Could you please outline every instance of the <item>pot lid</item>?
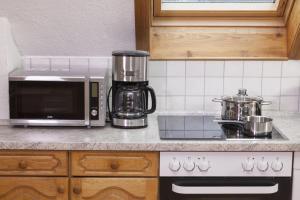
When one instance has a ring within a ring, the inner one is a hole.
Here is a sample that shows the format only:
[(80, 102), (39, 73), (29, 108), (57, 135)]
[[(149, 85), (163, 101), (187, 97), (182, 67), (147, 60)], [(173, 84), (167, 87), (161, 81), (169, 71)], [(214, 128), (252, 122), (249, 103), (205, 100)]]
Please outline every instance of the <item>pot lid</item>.
[(259, 96), (253, 97), (248, 96), (247, 91), (248, 90), (243, 88), (238, 90), (238, 94), (234, 96), (224, 96), (223, 95), (222, 100), (231, 102), (242, 103), (256, 102), (260, 102), (263, 101), (263, 98)]

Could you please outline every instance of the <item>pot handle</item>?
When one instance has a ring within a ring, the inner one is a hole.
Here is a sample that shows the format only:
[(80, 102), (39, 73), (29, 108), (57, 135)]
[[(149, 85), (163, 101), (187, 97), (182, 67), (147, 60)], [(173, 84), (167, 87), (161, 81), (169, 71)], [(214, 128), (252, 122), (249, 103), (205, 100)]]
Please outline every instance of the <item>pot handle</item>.
[(271, 105), (272, 103), (272, 101), (263, 101), (262, 100), (261, 105)]
[(235, 124), (240, 125), (238, 124), (243, 125), (247, 123), (248, 122), (233, 120), (222, 120), (217, 119), (213, 120), (213, 122), (223, 124)]
[(215, 98), (211, 100), (213, 101), (211, 102), (215, 102), (222, 103), (223, 100), (219, 98)]

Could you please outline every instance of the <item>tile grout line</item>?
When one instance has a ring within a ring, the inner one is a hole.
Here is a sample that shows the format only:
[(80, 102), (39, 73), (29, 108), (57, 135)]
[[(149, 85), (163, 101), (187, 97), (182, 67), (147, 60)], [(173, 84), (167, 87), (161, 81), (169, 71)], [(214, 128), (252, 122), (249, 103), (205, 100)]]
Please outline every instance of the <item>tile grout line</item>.
[(225, 89), (225, 59), (223, 62), (223, 78), (222, 76), (223, 80), (223, 89), (222, 94), (224, 97)]
[(186, 92), (187, 88), (187, 76), (186, 78), (187, 75), (186, 70), (187, 60), (185, 60), (184, 64), (185, 68), (184, 66), (185, 70), (185, 77), (184, 75), (185, 81), (185, 91), (184, 95), (185, 93), (184, 98), (184, 108), (183, 108), (185, 112), (186, 110), (186, 105), (187, 99), (186, 101), (187, 95), (187, 90)]
[(263, 92), (263, 80), (264, 66), (264, 61), (262, 61), (261, 64), (262, 69), (261, 74), (261, 78), (260, 76), (261, 80), (261, 90), (260, 95), (262, 98)]
[(205, 102), (206, 98), (206, 69), (207, 61), (204, 61), (204, 87), (203, 102), (203, 110), (206, 111), (206, 100)]
[(165, 73), (165, 77), (166, 89), (165, 94), (165, 110), (168, 111), (169, 111), (168, 106), (168, 61), (164, 61), (165, 71), (166, 75)]
[(242, 75), (242, 88), (244, 88), (244, 81), (245, 75), (244, 77), (245, 67), (245, 61), (241, 61), (243, 62)]
[(280, 86), (279, 101), (279, 111), (281, 111), (281, 107), (282, 95), (282, 86), (283, 72), (283, 62), (281, 62), (281, 67), (280, 82)]

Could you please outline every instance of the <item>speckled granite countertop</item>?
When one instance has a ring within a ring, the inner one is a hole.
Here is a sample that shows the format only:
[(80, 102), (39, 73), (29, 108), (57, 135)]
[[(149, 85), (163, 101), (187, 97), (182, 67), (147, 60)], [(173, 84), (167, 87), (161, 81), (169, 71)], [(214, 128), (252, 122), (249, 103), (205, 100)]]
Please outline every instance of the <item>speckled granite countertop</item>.
[(282, 141), (205, 141), (194, 140), (190, 141), (174, 140), (170, 141), (164, 140), (160, 140), (158, 130), (157, 115), (153, 115), (149, 116), (149, 124), (148, 128), (142, 129), (128, 130), (111, 128), (109, 124), (104, 128), (95, 128), (91, 129), (81, 128), (15, 128), (8, 126), (0, 126), (0, 150), (18, 150), (22, 149), (27, 150), (108, 150), (131, 151), (300, 151), (300, 113), (269, 112), (265, 114), (274, 118), (274, 125), (289, 139)]

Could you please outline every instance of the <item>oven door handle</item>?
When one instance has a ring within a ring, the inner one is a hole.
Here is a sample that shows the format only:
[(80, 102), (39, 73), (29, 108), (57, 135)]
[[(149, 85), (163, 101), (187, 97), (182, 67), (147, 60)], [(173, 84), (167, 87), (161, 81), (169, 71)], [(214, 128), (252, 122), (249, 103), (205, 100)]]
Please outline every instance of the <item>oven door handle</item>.
[(211, 186), (213, 187), (207, 186), (199, 186), (201, 187), (195, 186), (181, 186), (174, 184), (172, 184), (172, 190), (174, 193), (181, 194), (272, 194), (277, 193), (279, 188), (278, 183), (272, 186)]

